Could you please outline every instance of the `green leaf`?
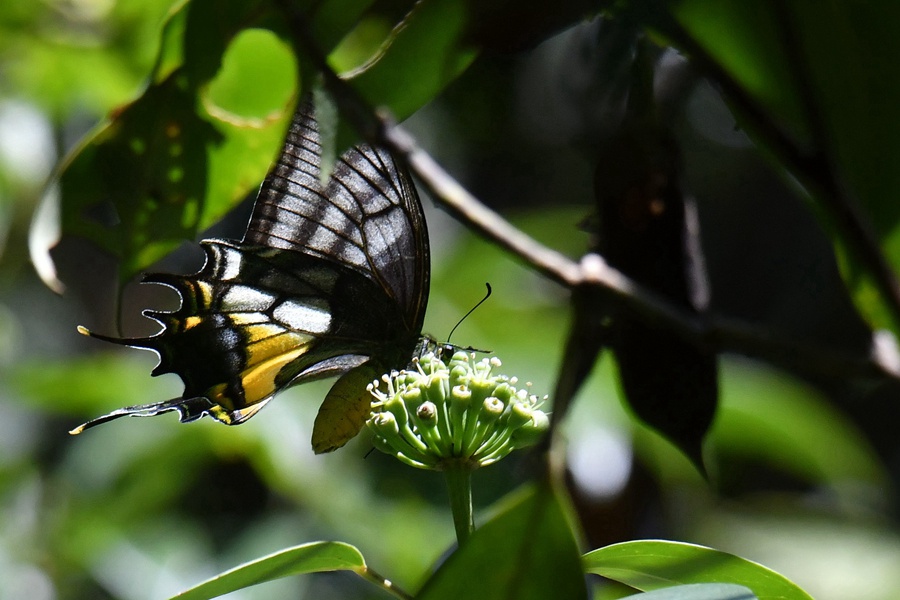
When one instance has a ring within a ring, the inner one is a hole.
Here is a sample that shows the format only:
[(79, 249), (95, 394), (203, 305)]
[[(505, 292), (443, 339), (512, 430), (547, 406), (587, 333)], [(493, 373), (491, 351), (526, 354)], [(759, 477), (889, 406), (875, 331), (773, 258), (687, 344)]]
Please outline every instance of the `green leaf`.
[(421, 600), (457, 600), (461, 598), (478, 598), (536, 600), (551, 598), (558, 600), (586, 599), (587, 592), (572, 528), (556, 492), (546, 485), (523, 490), (495, 517), (476, 530), (465, 544), (453, 554), (427, 582), (417, 598)]
[(174, 13), (164, 29), (160, 55), (153, 81), (138, 100), (121, 108), (66, 161), (59, 178), (61, 235), (84, 238), (120, 259), (120, 279), (127, 280), (221, 218), (259, 184), (268, 169), (292, 113), (296, 86), (296, 68), (290, 47), (271, 32), (253, 28), (267, 23), (263, 3), (193, 1)]
[(651, 591), (678, 584), (701, 583), (731, 583), (747, 587), (761, 600), (813, 600), (810, 596), (787, 578), (755, 562), (709, 548), (687, 543), (658, 540), (628, 542), (607, 546), (588, 553), (583, 558), (584, 570), (622, 583), (643, 591)]
[(356, 88), (372, 106), (388, 106), (395, 117), (402, 120), (431, 100), (470, 65), (477, 55), (476, 48), (466, 41), (466, 12), (464, 3), (453, 0), (427, 0), (416, 3), (401, 25), (393, 29), (376, 58), (357, 72), (347, 73)]
[[(812, 174), (793, 173), (809, 192), (843, 259), (842, 270), (857, 306), (874, 327), (891, 327), (900, 334), (900, 327), (874, 284), (870, 268), (840, 234), (847, 216), (831, 210), (821, 191), (819, 183), (832, 175), (846, 201), (860, 209), (867, 226), (872, 228), (892, 268), (900, 272), (900, 203), (895, 201), (900, 190), (900, 120), (895, 118), (896, 106), (900, 105), (900, 79), (885, 75), (895, 71), (895, 59), (900, 53), (900, 4), (894, 2), (852, 2), (812, 3), (799, 0), (778, 0), (763, 2), (684, 0), (672, 3), (653, 1), (632, 3), (642, 8), (641, 19), (696, 60), (700, 54), (709, 58), (696, 63), (715, 79), (734, 83), (723, 87), (741, 123), (756, 140), (787, 168), (820, 159)], [(788, 160), (775, 132), (779, 131), (801, 156), (799, 161)], [(742, 95), (748, 102), (735, 101)]]
[(756, 596), (746, 587), (729, 584), (689, 584), (665, 588), (650, 592), (641, 593), (625, 597), (640, 600), (757, 600)]
[[(80, 237), (120, 259), (120, 281), (129, 279), (216, 222), (260, 184), (282, 139), (298, 92), (297, 66), (280, 10), (267, 0), (188, 0), (171, 14), (162, 31), (160, 49), (151, 82), (141, 97), (116, 111), (66, 162), (59, 176), (60, 212), (59, 237)], [(374, 28), (388, 35), (357, 77), (359, 88), (371, 103), (385, 106), (404, 117), (431, 99), (469, 64), (476, 53), (462, 42), (465, 21), (462, 7), (452, 0), (433, 0), (401, 6), (400, 16), (369, 0), (340, 0), (315, 10), (310, 20), (311, 32), (325, 53), (357, 30), (359, 18), (366, 14), (377, 22), (405, 15), (402, 26)], [(373, 45), (349, 41), (342, 50), (352, 53)], [(38, 257), (58, 240), (37, 241)], [(55, 288), (52, 268), (41, 274)], [(43, 211), (45, 221), (56, 220), (53, 211)], [(305, 85), (311, 81), (311, 73), (303, 73)]]
[(173, 600), (204, 600), (262, 583), (289, 576), (317, 572), (328, 572), (341, 570), (364, 571), (366, 566), (362, 555), (354, 546), (338, 542), (315, 542), (286, 549), (229, 570), (173, 597)]
[(242, 31), (236, 36), (225, 52), (219, 72), (201, 92), (204, 104), (210, 114), (229, 122), (248, 120), (260, 127), (265, 126), (265, 121), (271, 118), (278, 119), (292, 99), (296, 82), (294, 59), (289, 45), (277, 37), (273, 32), (264, 29), (250, 28)]
[(0, 54), (3, 64), (3, 96), (26, 100), (45, 111), (58, 125), (75, 116), (82, 118), (86, 115), (100, 114), (133, 95), (139, 90), (157, 52), (157, 42), (160, 26), (174, 0), (134, 0), (122, 3), (94, 4), (82, 12), (61, 14), (59, 5), (51, 3), (32, 3), (4, 2), (0, 10)]

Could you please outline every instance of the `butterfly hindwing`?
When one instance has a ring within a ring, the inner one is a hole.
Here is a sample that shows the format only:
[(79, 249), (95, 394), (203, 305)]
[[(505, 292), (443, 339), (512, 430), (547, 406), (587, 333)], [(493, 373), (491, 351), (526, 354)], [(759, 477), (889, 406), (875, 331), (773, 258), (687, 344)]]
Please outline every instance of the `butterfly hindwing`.
[(370, 413), (371, 396), (365, 387), (382, 373), (370, 362), (366, 362), (345, 373), (332, 387), (321, 404), (314, 423), (312, 438), (312, 447), (316, 453), (329, 452), (342, 446), (356, 435), (364, 425)]
[(385, 150), (356, 146), (341, 157), (324, 187), (320, 181), (320, 150), (317, 127), (309, 105), (302, 105), (292, 123), (282, 153), (263, 184), (243, 241), (203, 240), (206, 263), (195, 275), (149, 274), (143, 281), (171, 286), (181, 298), (180, 308), (171, 312), (144, 311), (163, 326), (161, 331), (149, 337), (124, 339), (90, 334), (117, 343), (155, 350), (161, 359), (152, 374), (177, 373), (185, 384), (183, 398), (120, 409), (85, 425), (89, 426), (125, 415), (146, 416), (176, 409), (184, 422), (208, 414), (230, 425), (248, 420), (282, 388), (313, 379), (347, 373), (330, 392), (317, 425), (317, 451), (334, 449), (355, 435), (364, 420), (357, 415), (374, 364), (386, 369), (406, 367), (419, 340), (427, 300), (429, 264), (428, 242), (421, 207), (409, 176)]

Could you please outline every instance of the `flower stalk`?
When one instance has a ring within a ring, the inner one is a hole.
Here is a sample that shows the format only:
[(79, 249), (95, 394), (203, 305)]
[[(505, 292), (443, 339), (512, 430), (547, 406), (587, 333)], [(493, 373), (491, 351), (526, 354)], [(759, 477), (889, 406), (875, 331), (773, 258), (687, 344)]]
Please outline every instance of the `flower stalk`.
[(458, 544), (462, 546), (474, 530), (474, 522), (471, 483), (471, 476), (472, 470), (470, 466), (463, 463), (445, 465), (444, 474), (448, 488), (451, 511), (453, 518)]

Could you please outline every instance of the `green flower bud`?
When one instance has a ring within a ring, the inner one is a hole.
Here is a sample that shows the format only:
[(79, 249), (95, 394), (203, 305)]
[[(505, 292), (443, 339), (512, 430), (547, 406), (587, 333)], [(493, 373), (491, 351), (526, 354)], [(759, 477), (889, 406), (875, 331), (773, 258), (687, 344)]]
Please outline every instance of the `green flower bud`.
[(527, 423), (531, 422), (533, 410), (526, 402), (519, 401), (512, 402), (512, 408), (509, 421), (509, 424), (512, 429), (516, 429), (523, 426)]
[(492, 423), (502, 416), (506, 408), (504, 402), (495, 396), (492, 396), (485, 399), (482, 406), (482, 411), (480, 415), (481, 420), (486, 423)]
[(417, 417), (419, 422), (424, 423), (436, 423), (437, 419), (437, 410), (435, 405), (431, 402), (425, 402), (419, 406), (416, 412)]
[(483, 446), (488, 438), (493, 434), (495, 425), (505, 410), (505, 406), (500, 400), (495, 397), (488, 397), (481, 403), (479, 412), (476, 415), (471, 424), (473, 425), (471, 432), (467, 439), (465, 449), (467, 454), (475, 454), (479, 447)]
[(539, 410), (532, 410), (532, 417), (530, 421), (514, 431), (510, 440), (516, 449), (527, 447), (533, 445), (538, 442), (549, 429), (550, 425), (549, 417), (543, 412)]
[(410, 413), (415, 413), (422, 400), (422, 391), (416, 387), (408, 387), (393, 397), (402, 400), (405, 412)]
[(398, 426), (405, 426), (409, 420), (407, 404), (399, 395), (394, 395), (383, 402), (382, 410), (386, 411), (394, 416), (398, 423)]
[(463, 385), (457, 385), (452, 388), (450, 397), (451, 401), (448, 403), (451, 426), (462, 432), (465, 426), (465, 415), (469, 408), (472, 398), (472, 392)]
[(381, 412), (374, 415), (371, 420), (371, 426), (377, 435), (387, 440), (391, 440), (394, 436), (399, 436), (399, 428), (395, 416), (390, 412)]

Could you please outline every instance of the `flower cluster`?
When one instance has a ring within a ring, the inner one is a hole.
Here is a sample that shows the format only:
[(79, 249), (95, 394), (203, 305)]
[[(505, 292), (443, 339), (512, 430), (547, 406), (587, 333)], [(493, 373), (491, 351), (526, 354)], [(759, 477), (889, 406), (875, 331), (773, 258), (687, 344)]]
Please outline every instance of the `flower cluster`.
[(463, 465), (472, 470), (499, 460), (515, 449), (534, 444), (549, 427), (548, 416), (539, 409), (544, 400), (515, 388), (518, 379), (492, 373), (502, 363), (495, 357), (474, 362), (474, 355), (458, 351), (447, 364), (431, 352), (415, 361), (415, 369), (396, 372), (382, 378), (387, 389), (383, 391), (377, 381), (368, 387), (373, 396), (372, 414), (366, 424), (375, 433), (374, 442), (376, 448), (418, 468), (441, 470), (450, 464)]

